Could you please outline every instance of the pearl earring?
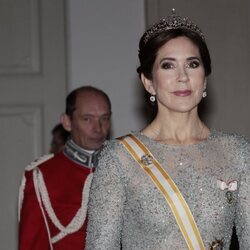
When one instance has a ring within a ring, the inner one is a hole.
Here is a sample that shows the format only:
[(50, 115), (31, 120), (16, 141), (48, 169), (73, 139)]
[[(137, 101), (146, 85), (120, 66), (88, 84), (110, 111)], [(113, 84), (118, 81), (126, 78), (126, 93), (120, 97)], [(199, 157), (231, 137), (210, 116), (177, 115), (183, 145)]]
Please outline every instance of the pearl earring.
[(202, 96), (204, 99), (207, 95), (207, 94), (206, 90), (204, 90)]
[(151, 95), (150, 98), (150, 100), (153, 104), (156, 100), (155, 95)]

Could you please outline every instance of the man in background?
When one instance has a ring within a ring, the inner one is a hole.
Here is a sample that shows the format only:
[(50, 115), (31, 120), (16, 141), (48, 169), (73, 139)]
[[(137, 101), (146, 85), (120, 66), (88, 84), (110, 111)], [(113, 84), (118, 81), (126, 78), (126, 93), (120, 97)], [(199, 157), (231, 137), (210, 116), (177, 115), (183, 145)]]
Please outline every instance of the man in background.
[(52, 136), (50, 148), (50, 153), (56, 154), (64, 150), (64, 146), (70, 134), (70, 132), (64, 129), (63, 125), (60, 123), (59, 123), (52, 129), (51, 134)]
[(109, 98), (102, 90), (89, 86), (84, 86), (73, 91), (67, 96), (66, 103), (66, 112), (61, 117), (61, 122), (66, 130), (70, 132), (70, 136), (65, 145), (63, 152), (53, 155), (45, 156), (30, 164), (26, 169), (20, 190), (19, 199), (19, 250), (35, 250), (55, 249), (65, 250), (72, 249), (77, 250), (84, 249), (85, 244), (87, 204), (93, 169), (97, 164), (97, 159), (103, 144), (109, 134), (111, 125), (111, 104)]

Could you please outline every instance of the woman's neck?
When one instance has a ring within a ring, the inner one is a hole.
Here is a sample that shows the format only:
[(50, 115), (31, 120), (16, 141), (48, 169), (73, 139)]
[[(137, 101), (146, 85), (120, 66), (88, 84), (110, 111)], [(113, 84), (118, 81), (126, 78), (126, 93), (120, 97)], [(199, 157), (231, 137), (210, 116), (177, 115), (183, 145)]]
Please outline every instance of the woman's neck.
[(192, 113), (170, 113), (172, 114), (162, 116), (158, 114), (151, 124), (149, 124), (146, 128), (142, 130), (142, 133), (154, 140), (160, 141), (167, 144), (194, 144), (208, 138), (210, 132), (206, 125), (199, 118), (198, 114)]

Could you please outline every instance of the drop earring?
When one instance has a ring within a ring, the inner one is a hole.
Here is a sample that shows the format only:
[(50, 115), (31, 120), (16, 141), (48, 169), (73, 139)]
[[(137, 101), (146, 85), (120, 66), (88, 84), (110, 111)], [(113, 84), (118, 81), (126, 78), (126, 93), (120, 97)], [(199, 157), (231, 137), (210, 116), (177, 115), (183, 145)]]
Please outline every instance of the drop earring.
[(155, 95), (151, 95), (150, 98), (150, 100), (153, 104), (156, 100)]
[(204, 90), (202, 96), (204, 99), (207, 95), (207, 94), (206, 90)]

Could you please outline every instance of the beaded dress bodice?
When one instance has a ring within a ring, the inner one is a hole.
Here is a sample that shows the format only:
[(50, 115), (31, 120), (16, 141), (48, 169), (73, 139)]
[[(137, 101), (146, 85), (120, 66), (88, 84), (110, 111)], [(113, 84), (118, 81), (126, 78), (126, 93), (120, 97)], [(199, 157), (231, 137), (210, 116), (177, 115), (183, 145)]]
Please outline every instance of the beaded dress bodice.
[[(143, 142), (172, 178), (180, 190), (191, 210), (207, 250), (215, 240), (223, 242), (223, 249), (229, 249), (231, 235), (234, 222), (236, 226), (241, 249), (250, 249), (250, 221), (249, 180), (250, 156), (249, 143), (242, 137), (212, 130), (208, 139), (193, 145), (167, 145), (152, 140), (138, 132), (133, 134)], [(106, 145), (93, 180), (90, 197), (87, 243), (86, 249), (120, 249), (120, 241), (123, 249), (161, 250), (166, 249), (188, 249), (169, 206), (161, 193), (150, 179), (118, 141), (114, 140)], [(228, 189), (223, 190), (217, 186), (218, 180), (227, 184), (233, 181), (237, 181), (237, 190), (230, 192), (230, 201), (227, 194)]]

